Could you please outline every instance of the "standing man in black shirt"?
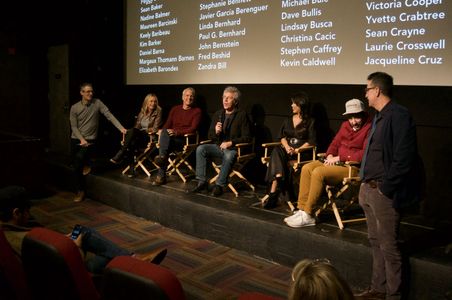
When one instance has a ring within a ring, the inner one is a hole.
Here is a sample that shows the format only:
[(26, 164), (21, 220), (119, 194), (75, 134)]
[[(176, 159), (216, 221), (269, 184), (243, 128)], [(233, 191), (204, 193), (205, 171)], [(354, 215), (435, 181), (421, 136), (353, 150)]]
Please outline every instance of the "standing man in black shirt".
[(370, 107), (376, 108), (376, 112), (361, 166), (360, 175), (362, 182), (359, 194), (359, 203), (363, 208), (367, 219), (368, 233), (373, 259), (371, 284), (369, 288), (360, 294), (354, 295), (359, 299), (401, 299), (402, 270), (402, 260), (400, 251), (397, 243), (400, 218), (399, 208), (412, 199), (409, 184), (413, 184), (409, 176), (416, 165), (417, 151), (417, 142), (415, 125), (411, 116), (406, 108), (392, 101), (393, 79), (390, 75), (382, 72), (375, 72), (368, 76), (365, 91)]

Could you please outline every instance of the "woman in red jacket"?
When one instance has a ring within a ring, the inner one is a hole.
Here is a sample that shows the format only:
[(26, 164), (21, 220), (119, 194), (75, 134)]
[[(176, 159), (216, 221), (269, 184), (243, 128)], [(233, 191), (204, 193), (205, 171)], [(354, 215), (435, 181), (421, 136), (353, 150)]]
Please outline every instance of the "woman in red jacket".
[[(312, 216), (314, 207), (321, 195), (325, 185), (338, 185), (348, 174), (348, 168), (342, 165), (341, 162), (350, 161), (361, 162), (371, 125), (370, 119), (365, 111), (363, 102), (357, 99), (353, 99), (346, 102), (346, 111), (343, 115), (347, 116), (348, 120), (343, 122), (338, 132), (327, 150), (324, 161), (314, 161), (303, 166), (300, 177), (300, 186), (298, 200), (298, 210), (291, 216), (284, 219), (287, 225), (291, 227), (298, 227), (311, 226), (315, 225), (315, 218)], [(357, 176), (358, 169), (354, 168), (352, 176)]]

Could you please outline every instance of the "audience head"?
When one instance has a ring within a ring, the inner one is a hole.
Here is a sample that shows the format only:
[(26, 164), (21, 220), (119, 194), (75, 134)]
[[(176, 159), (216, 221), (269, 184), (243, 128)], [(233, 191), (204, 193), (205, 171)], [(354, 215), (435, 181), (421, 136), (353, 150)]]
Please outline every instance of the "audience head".
[(292, 277), (293, 281), (289, 291), (289, 300), (348, 300), (354, 299), (352, 292), (346, 281), (342, 278), (336, 269), (326, 260), (318, 260), (304, 259), (295, 266), (292, 272)]
[(357, 131), (361, 129), (366, 120), (367, 116), (364, 103), (361, 100), (357, 99), (351, 99), (346, 102), (345, 107), (346, 111), (343, 113), (348, 119), (350, 125), (354, 131)]
[(303, 92), (299, 92), (291, 96), (292, 107), (293, 111), (295, 110), (293, 106), (293, 105), (297, 106), (300, 110), (300, 113), (303, 119), (307, 119), (307, 118), (310, 114), (310, 102), (307, 93)]
[(229, 86), (224, 89), (222, 98), (223, 104), (223, 108), (227, 111), (233, 111), (238, 105), (240, 100), (241, 94), (239, 90), (235, 87), (233, 86)]
[(152, 93), (148, 93), (150, 94), (147, 94), (143, 102), (141, 110), (142, 113), (149, 113), (150, 111), (154, 111), (157, 108), (158, 104), (158, 99), (156, 95)]
[(4, 188), (0, 189), (0, 220), (3, 222), (7, 222), (12, 223), (16, 225), (23, 226), (27, 224), (29, 217), (29, 210), (31, 205), (29, 199), (28, 193), (26, 192), (25, 188), (18, 186), (9, 186)]
[(187, 87), (189, 88), (185, 88), (182, 93), (183, 107), (185, 109), (187, 109), (193, 106), (194, 105), (195, 97), (195, 89), (191, 87)]
[(80, 93), (82, 97), (82, 100), (87, 101), (91, 101), (93, 97), (93, 93), (94, 93), (93, 87), (91, 83), (82, 83), (80, 86)]

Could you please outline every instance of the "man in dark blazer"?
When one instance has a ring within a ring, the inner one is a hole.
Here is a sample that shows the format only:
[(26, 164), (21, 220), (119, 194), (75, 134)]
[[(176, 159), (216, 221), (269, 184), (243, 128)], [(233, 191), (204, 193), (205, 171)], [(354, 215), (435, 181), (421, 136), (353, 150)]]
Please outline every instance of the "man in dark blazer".
[(400, 215), (399, 209), (412, 199), (413, 190), (408, 187), (414, 184), (410, 176), (416, 165), (417, 153), (417, 141), (414, 121), (406, 108), (392, 101), (393, 79), (390, 75), (382, 72), (375, 72), (368, 76), (365, 91), (370, 107), (376, 108), (376, 113), (361, 166), (360, 175), (362, 182), (359, 194), (359, 203), (363, 207), (367, 220), (368, 232), (373, 258), (371, 285), (365, 292), (355, 295), (361, 299), (401, 299), (402, 270), (402, 260), (400, 251), (397, 244)]

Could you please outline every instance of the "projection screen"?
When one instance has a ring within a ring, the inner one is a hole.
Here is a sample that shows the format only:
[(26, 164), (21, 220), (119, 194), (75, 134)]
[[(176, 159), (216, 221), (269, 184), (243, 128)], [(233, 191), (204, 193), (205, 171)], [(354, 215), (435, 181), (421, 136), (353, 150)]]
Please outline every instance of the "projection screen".
[(362, 84), (368, 74), (375, 71), (385, 71), (395, 76), (397, 85), (452, 86), (452, 29), (450, 18), (452, 4), (450, 0), (405, 0), (401, 1), (339, 0), (221, 0), (213, 1), (181, 0), (126, 0), (126, 84), (305, 84)]

